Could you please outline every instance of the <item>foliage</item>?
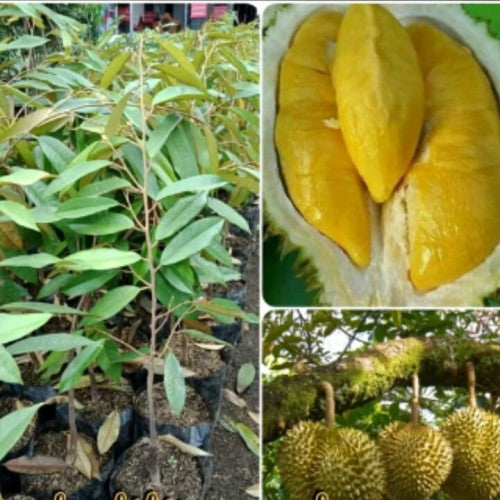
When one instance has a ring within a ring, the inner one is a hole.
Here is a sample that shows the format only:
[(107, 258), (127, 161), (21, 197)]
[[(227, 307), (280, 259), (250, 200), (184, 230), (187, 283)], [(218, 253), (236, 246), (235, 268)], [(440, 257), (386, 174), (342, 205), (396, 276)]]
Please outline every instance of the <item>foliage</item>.
[[(258, 193), (258, 33), (254, 25), (233, 26), (225, 22), (207, 23), (201, 32), (185, 31), (176, 35), (148, 30), (134, 37), (118, 35), (111, 28), (93, 43), (84, 37), (85, 26), (41, 4), (18, 4), (0, 7), (0, 19), (6, 23), (28, 22), (34, 34), (8, 38), (0, 46), (5, 62), (0, 67), (0, 250), (1, 308), (6, 312), (0, 337), (0, 354), (7, 371), (0, 372), (3, 381), (21, 381), (12, 353), (44, 351), (41, 369), (46, 378), (59, 374), (59, 390), (70, 392), (86, 371), (98, 367), (109, 377), (118, 381), (123, 361), (146, 354), (121, 339), (113, 317), (144, 308), (151, 317), (151, 341), (147, 365), (152, 369), (156, 357), (165, 362), (166, 396), (178, 413), (184, 405), (184, 377), (168, 341), (158, 346), (155, 335), (168, 324), (171, 335), (182, 334), (182, 320), (209, 316), (211, 322), (256, 321), (231, 301), (207, 296), (207, 286), (240, 279), (228, 247), (228, 230), (230, 223), (248, 232), (248, 225), (237, 209)], [(41, 350), (37, 335), (20, 340), (31, 333), (60, 332), (76, 340)], [(19, 329), (19, 321), (29, 321), (25, 328)]]

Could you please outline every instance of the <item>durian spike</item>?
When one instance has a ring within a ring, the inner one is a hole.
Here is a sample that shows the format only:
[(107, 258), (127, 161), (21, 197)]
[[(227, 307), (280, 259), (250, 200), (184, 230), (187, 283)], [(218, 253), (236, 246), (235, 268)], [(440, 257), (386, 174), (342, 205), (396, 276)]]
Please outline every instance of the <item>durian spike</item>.
[(411, 406), (411, 421), (414, 425), (419, 423), (419, 413), (420, 409), (419, 404), (419, 380), (418, 373), (414, 372), (412, 375), (412, 380), (413, 390)]
[(325, 396), (326, 405), (325, 414), (326, 420), (326, 424), (328, 428), (333, 428), (335, 424), (335, 408), (334, 391), (333, 387), (329, 382), (325, 381), (321, 381), (319, 384), (320, 389), (324, 390)]
[(472, 408), (477, 408), (476, 391), (475, 393), (476, 379), (475, 372), (473, 363), (469, 361), (470, 362), (466, 362), (466, 370), (468, 383), (469, 405)]

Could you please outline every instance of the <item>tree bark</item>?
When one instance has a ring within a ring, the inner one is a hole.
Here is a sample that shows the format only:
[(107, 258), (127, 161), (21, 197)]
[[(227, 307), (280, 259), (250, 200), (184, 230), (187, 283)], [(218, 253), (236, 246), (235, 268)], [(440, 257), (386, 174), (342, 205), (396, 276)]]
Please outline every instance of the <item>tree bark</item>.
[(466, 362), (471, 360), (475, 367), (478, 391), (498, 393), (500, 389), (500, 345), (483, 343), (468, 339), (459, 339), (451, 336), (429, 339), (418, 339), (413, 337), (385, 342), (327, 365), (315, 368), (307, 373), (277, 377), (264, 386), (264, 408), (263, 431), (264, 440), (268, 441), (276, 438), (286, 430), (301, 420), (321, 420), (324, 414), (324, 401), (318, 390), (318, 382), (324, 380), (331, 383), (335, 389), (336, 407), (339, 413), (380, 397), (396, 385), (412, 385), (412, 372), (418, 371), (421, 386), (460, 387), (467, 387)]

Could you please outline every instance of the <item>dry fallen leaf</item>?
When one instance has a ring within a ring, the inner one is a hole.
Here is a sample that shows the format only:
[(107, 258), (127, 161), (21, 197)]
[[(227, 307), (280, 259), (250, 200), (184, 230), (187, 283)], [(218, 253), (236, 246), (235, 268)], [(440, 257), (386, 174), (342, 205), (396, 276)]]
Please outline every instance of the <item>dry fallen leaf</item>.
[(255, 423), (259, 425), (260, 423), (260, 414), (255, 412), (253, 412), (249, 410), (248, 413), (250, 417)]
[[(160, 358), (154, 358), (154, 373), (158, 375), (164, 375), (164, 360)], [(133, 362), (139, 363), (147, 369), (149, 365), (149, 357), (145, 356), (140, 356)], [(188, 369), (183, 367), (183, 373), (186, 378), (195, 376), (196, 373)]]
[[(45, 402), (46, 405), (55, 404), (64, 404), (68, 403), (69, 399), (68, 396), (63, 395), (59, 395), (48, 399)], [(74, 399), (74, 405), (75, 409), (80, 410), (84, 408), (84, 404), (83, 406), (78, 400)]]
[(103, 423), (99, 429), (97, 439), (97, 446), (100, 454), (102, 455), (106, 453), (113, 445), (116, 441), (119, 435), (120, 429), (120, 415), (117, 410), (113, 410), (108, 416)]
[(260, 486), (258, 483), (249, 487), (245, 490), (248, 495), (254, 498), (260, 498)]
[(165, 435), (158, 436), (158, 439), (166, 442), (173, 445), (179, 449), (183, 452), (192, 456), (199, 457), (206, 457), (211, 456), (211, 454), (201, 449), (194, 446), (188, 444), (169, 434)]
[(40, 455), (38, 456), (22, 456), (8, 461), (3, 464), (7, 469), (13, 472), (25, 474), (49, 474), (63, 471), (68, 465), (62, 460), (58, 458)]
[(224, 389), (224, 395), (227, 400), (233, 404), (240, 408), (245, 408), (247, 403), (234, 392), (228, 388)]
[[(86, 477), (89, 479), (96, 478), (100, 478), (98, 460), (92, 448), (92, 446), (79, 436), (77, 439), (76, 448), (76, 458), (74, 463), (74, 467)], [(69, 445), (70, 437), (68, 434), (68, 447)]]
[(216, 351), (224, 349), (225, 346), (221, 344), (215, 344), (199, 343), (195, 343), (196, 346), (203, 349), (207, 350)]

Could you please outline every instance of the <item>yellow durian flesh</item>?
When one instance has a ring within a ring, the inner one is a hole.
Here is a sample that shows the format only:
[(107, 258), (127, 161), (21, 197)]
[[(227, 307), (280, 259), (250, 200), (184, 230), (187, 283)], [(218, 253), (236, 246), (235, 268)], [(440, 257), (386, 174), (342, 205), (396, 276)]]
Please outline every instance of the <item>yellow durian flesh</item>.
[(349, 154), (375, 201), (380, 203), (386, 201), (407, 170), (416, 149), (424, 115), (424, 92), (422, 76), (415, 50), (406, 31), (396, 18), (386, 9), (380, 5), (357, 4), (349, 6), (340, 26), (332, 71), (332, 77), (336, 91), (340, 125)]
[(464, 408), (450, 415), (444, 422), (441, 428), (442, 433), (449, 441), (453, 448), (454, 457), (452, 470), (443, 488), (455, 500), (497, 500), (500, 496), (500, 418), (496, 415), (477, 408)]
[(418, 290), (429, 290), (454, 280), (476, 267), (488, 257), (500, 241), (500, 130), (498, 108), (490, 82), (468, 48), (462, 46), (440, 30), (426, 23), (415, 23), (407, 29), (417, 51), (424, 76), (426, 96), (425, 134), (420, 155), (406, 178), (406, 203), (408, 218), (411, 281)]
[(324, 11), (314, 14), (301, 25), (281, 63), (279, 85), (278, 114), (276, 119), (275, 140), (280, 159), (281, 169), (290, 198), (303, 216), (312, 226), (342, 247), (356, 265), (363, 267), (369, 264), (370, 256), (370, 222), (365, 188), (346, 150), (340, 131), (335, 126), (337, 115), (334, 90), (330, 78), (330, 57), (341, 17), (340, 13)]
[(427, 500), (438, 491), (450, 472), (452, 464), (452, 449), (449, 443), (440, 433), (428, 426), (420, 424), (393, 422), (381, 432), (379, 444), (385, 466), (387, 483), (386, 492), (390, 500)]

